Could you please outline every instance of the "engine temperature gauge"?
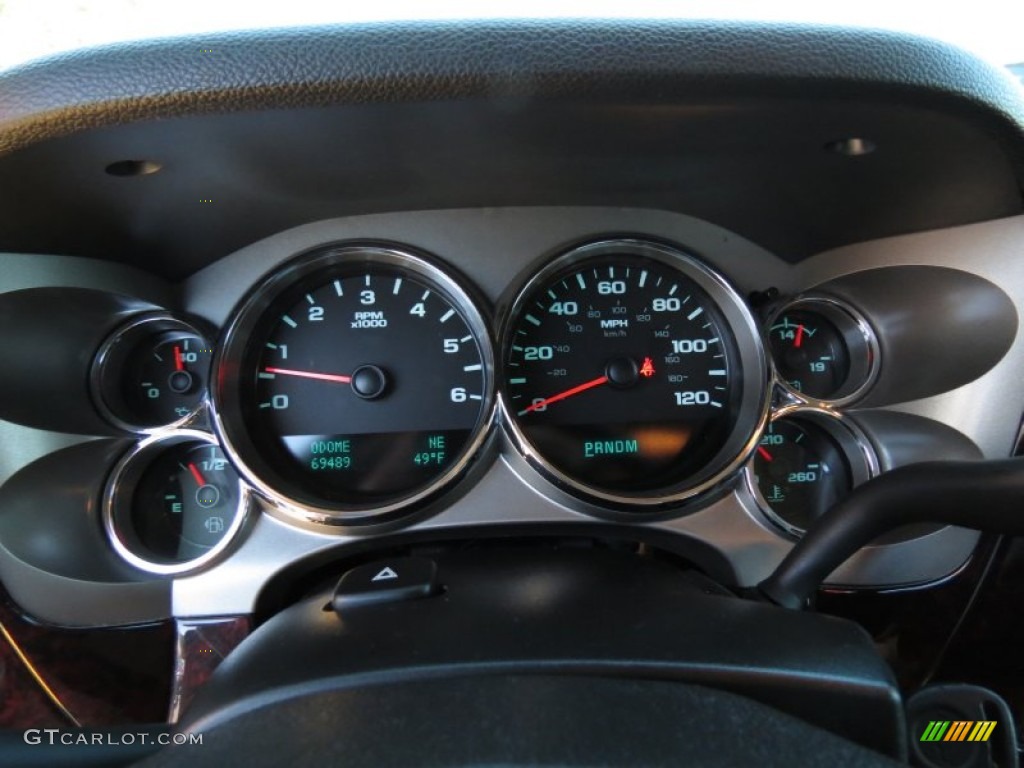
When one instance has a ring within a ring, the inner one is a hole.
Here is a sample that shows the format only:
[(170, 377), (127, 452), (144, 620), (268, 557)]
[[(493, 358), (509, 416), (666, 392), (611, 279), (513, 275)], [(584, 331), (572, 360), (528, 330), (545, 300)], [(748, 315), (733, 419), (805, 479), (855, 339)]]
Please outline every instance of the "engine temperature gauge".
[(867, 479), (874, 470), (873, 456), (852, 425), (846, 421), (817, 410), (798, 411), (772, 421), (761, 438), (752, 465), (753, 485), (766, 513), (771, 520), (789, 533), (799, 535), (816, 519), (845, 497), (853, 487)]

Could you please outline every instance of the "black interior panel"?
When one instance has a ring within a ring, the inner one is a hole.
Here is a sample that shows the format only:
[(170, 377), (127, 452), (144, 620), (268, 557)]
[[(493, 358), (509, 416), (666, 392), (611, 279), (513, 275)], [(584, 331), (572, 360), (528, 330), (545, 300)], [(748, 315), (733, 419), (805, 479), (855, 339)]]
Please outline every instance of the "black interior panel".
[[(792, 261), (845, 243), (1008, 216), (1021, 211), (1020, 94), (1008, 75), (941, 44), (882, 32), (821, 30), (742, 24), (566, 22), (527, 23), (382, 25), (212, 36), (202, 56), (181, 41), (129, 45), (63, 57), (8, 73), (0, 81), (0, 248), (94, 256), (137, 265), (179, 279), (247, 243), (303, 222), (355, 213), (495, 205), (620, 205), (676, 210), (720, 224)], [(862, 136), (878, 147), (872, 154), (852, 158), (826, 149), (829, 143)], [(159, 162), (161, 172), (139, 176), (112, 176), (105, 168), (124, 160)]]

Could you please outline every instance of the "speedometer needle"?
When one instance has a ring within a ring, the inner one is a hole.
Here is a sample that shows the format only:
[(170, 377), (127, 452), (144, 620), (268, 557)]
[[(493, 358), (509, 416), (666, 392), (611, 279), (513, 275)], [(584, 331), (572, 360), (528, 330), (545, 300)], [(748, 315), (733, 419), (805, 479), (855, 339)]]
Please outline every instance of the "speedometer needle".
[(549, 405), (609, 382), (608, 376), (606, 375), (592, 380), (557, 394), (534, 403), (524, 410), (519, 412), (520, 416), (533, 411), (544, 409)]
[(351, 382), (351, 376), (336, 374), (331, 374), (271, 367), (267, 367), (264, 372), (275, 374), (294, 376), (304, 378), (327, 381), (346, 384)]

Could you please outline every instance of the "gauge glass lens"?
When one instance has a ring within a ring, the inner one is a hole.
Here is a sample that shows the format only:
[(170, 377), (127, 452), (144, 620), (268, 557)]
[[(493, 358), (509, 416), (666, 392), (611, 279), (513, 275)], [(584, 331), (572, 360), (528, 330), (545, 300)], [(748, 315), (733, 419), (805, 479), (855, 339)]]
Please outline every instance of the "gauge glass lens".
[(718, 306), (697, 282), (672, 263), (614, 251), (574, 262), (529, 287), (516, 303), (506, 335), (504, 384), (509, 414), (536, 455), (572, 481), (606, 493), (631, 496), (679, 488), (704, 473), (734, 431), (742, 391), (743, 373), (733, 336)]
[(834, 437), (827, 431), (813, 422), (794, 418), (784, 418), (771, 423), (759, 443), (754, 462), (756, 483), (762, 497), (773, 513), (788, 529), (800, 533), (849, 493), (853, 486), (850, 466), (842, 448)]
[(172, 423), (186, 417), (198, 407), (205, 393), (212, 355), (209, 343), (196, 334), (183, 331), (166, 331), (142, 340), (128, 357), (122, 388), (122, 400), (132, 420), (140, 425), (153, 426)]
[(820, 313), (808, 310), (791, 310), (777, 317), (769, 328), (770, 346), (779, 376), (796, 392), (817, 399), (827, 399), (839, 393), (845, 386), (850, 374), (850, 352), (843, 334), (835, 324)]
[(241, 365), (240, 390), (246, 440), (231, 439), (246, 465), (287, 498), (318, 508), (359, 510), (384, 507), (430, 491), (462, 462), (485, 424), (492, 400), (490, 348), (481, 337), (482, 321), (472, 319), (470, 305), (454, 298), (451, 291), (419, 269), (404, 265), (403, 255), (381, 264), (368, 259), (346, 260), (312, 271), (272, 297), (256, 323)]
[(218, 545), (231, 529), (239, 507), (239, 479), (218, 446), (192, 440), (166, 448), (141, 474), (132, 497), (130, 518), (133, 536), (142, 550), (136, 554), (158, 563), (182, 563), (197, 559)]
[(212, 359), (211, 344), (188, 324), (168, 315), (146, 315), (134, 319), (114, 333), (99, 354), (94, 365), (92, 383), (97, 404), (111, 422), (125, 430), (138, 430), (177, 424), (192, 416), (204, 402)]

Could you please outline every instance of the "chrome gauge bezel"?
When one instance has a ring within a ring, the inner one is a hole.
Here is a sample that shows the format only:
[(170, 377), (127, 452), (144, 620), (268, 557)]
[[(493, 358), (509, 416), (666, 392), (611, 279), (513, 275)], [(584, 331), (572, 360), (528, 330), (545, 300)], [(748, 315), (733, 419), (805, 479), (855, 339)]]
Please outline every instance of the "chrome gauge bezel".
[[(879, 475), (880, 469), (878, 457), (869, 439), (853, 419), (831, 408), (819, 405), (795, 404), (780, 408), (771, 414), (769, 423), (787, 419), (805, 420), (820, 428), (837, 442), (849, 467), (851, 480), (854, 488)], [(805, 531), (782, 518), (763, 497), (756, 479), (752, 457), (744, 471), (746, 489), (754, 499), (759, 510), (773, 529), (794, 539), (802, 537)]]
[(786, 302), (771, 312), (765, 325), (767, 337), (776, 320), (787, 312), (805, 310), (821, 314), (839, 330), (847, 347), (850, 357), (850, 370), (847, 380), (835, 395), (825, 398), (816, 398), (802, 393), (791, 386), (778, 372), (769, 340), (767, 347), (775, 383), (799, 403), (830, 408), (845, 407), (855, 403), (868, 393), (878, 378), (881, 364), (880, 347), (877, 335), (865, 316), (857, 309), (844, 300), (823, 293), (806, 293)]
[(633, 521), (639, 518), (680, 514), (683, 506), (716, 490), (741, 470), (754, 451), (769, 414), (771, 387), (771, 370), (758, 322), (741, 295), (723, 275), (677, 246), (651, 240), (627, 237), (598, 239), (564, 251), (514, 286), (500, 305), (500, 349), (509, 349), (515, 329), (513, 322), (531, 296), (555, 274), (585, 260), (610, 254), (651, 259), (679, 272), (696, 283), (713, 301), (733, 336), (742, 375), (742, 392), (734, 425), (727, 441), (701, 472), (671, 488), (635, 494), (614, 493), (579, 481), (560, 470), (542, 455), (520, 427), (505, 390), (504, 351), (499, 365), (499, 405), (503, 430), (516, 455), (509, 465), (534, 472), (562, 492), (589, 505), (583, 510), (589, 514)]
[(136, 444), (114, 466), (104, 490), (101, 503), (101, 514), (105, 533), (111, 546), (122, 559), (139, 570), (158, 576), (176, 576), (201, 570), (220, 558), (232, 545), (251, 516), (253, 501), (250, 489), (240, 478), (238, 484), (239, 494), (234, 516), (223, 538), (211, 549), (199, 557), (177, 563), (162, 562), (151, 559), (140, 553), (142, 547), (133, 533), (130, 519), (135, 492), (141, 476), (159, 454), (176, 445), (189, 442), (201, 442), (221, 447), (214, 436), (206, 432), (188, 429), (176, 429), (154, 434)]
[(188, 333), (210, 341), (210, 334), (191, 323), (169, 312), (147, 312), (133, 317), (113, 331), (99, 348), (90, 369), (89, 388), (92, 401), (100, 415), (113, 426), (126, 432), (144, 435), (150, 435), (169, 430), (189, 427), (197, 423), (209, 409), (209, 381), (206, 382), (203, 395), (197, 404), (188, 414), (172, 422), (148, 426), (135, 423), (116, 412), (116, 408), (110, 405), (104, 392), (117, 383), (109, 381), (110, 377), (120, 377), (124, 372), (113, 369), (116, 349), (122, 344), (142, 339), (147, 335), (176, 331)]
[[(480, 308), (483, 304), (471, 284), (434, 257), (405, 245), (359, 241), (345, 241), (320, 245), (297, 254), (263, 278), (235, 308), (214, 354), (210, 409), (213, 428), (232, 463), (263, 500), (269, 512), (288, 522), (340, 530), (352, 525), (356, 530), (409, 515), (428, 506), (462, 479), (480, 454), (493, 426), (496, 414), (495, 359), (488, 322)], [(485, 383), (479, 418), (474, 432), (459, 457), (447, 470), (413, 494), (381, 505), (309, 503), (277, 487), (269, 478), (272, 474), (248, 437), (239, 387), (241, 367), (253, 334), (270, 305), (294, 284), (322, 271), (371, 265), (407, 269), (437, 289), (463, 315), (480, 349)]]

